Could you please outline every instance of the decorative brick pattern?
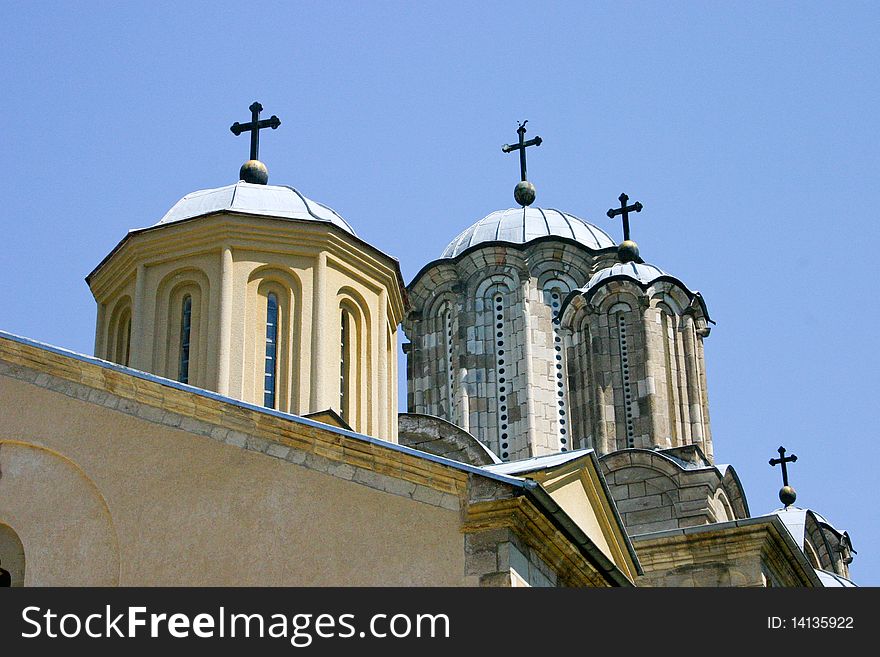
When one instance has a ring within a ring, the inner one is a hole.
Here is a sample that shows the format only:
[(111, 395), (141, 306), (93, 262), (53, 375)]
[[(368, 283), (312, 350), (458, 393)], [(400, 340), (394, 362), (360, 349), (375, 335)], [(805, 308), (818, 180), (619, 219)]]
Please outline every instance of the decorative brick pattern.
[[(457, 409), (467, 410), (466, 417), (458, 413), (450, 420), (467, 430), (503, 460), (516, 460), (570, 449), (582, 443), (572, 422), (567, 383), (569, 378), (566, 366), (565, 335), (556, 319), (568, 290), (584, 285), (595, 271), (612, 263), (614, 254), (597, 252), (563, 241), (547, 240), (525, 245), (485, 245), (455, 260), (439, 260), (428, 266), (408, 288), (411, 310), (403, 325), (411, 344), (407, 355), (408, 411), (450, 419), (439, 401), (451, 386)], [(445, 310), (447, 302), (452, 309), (452, 363), (457, 373), (449, 387)], [(497, 310), (497, 296), (502, 296), (501, 311)]]

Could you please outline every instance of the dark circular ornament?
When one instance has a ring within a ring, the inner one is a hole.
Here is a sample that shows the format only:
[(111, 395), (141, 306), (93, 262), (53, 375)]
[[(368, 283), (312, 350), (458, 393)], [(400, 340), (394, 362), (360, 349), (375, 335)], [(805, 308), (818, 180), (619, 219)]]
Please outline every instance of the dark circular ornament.
[(535, 201), (536, 195), (536, 190), (534, 185), (527, 181), (521, 181), (515, 186), (514, 193), (514, 197), (517, 203), (522, 206), (529, 206)]
[(636, 262), (640, 260), (638, 244), (631, 240), (626, 240), (621, 243), (618, 248), (618, 256), (620, 261), (624, 263), (629, 262)]
[(785, 486), (780, 489), (779, 494), (779, 499), (786, 507), (791, 505), (795, 503), (796, 497), (796, 493), (794, 489), (790, 486)]
[(240, 180), (254, 184), (266, 185), (268, 182), (268, 170), (265, 164), (258, 160), (249, 160), (240, 167)]

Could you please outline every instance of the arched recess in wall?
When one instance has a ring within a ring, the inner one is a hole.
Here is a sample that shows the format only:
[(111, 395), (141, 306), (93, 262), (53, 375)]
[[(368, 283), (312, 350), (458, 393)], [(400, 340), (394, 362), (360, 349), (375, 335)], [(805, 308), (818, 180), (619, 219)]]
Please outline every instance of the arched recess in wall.
[(610, 334), (611, 370), (615, 419), (615, 449), (635, 448), (635, 423), (639, 413), (634, 355), (638, 353), (639, 345), (638, 333), (641, 322), (637, 312), (638, 300), (634, 297), (618, 293), (604, 302), (599, 309), (608, 315), (608, 329)]
[(809, 539), (805, 538), (803, 546), (806, 555), (814, 569), (823, 569), (817, 551)]
[[(0, 436), (0, 529), (5, 525), (13, 529), (24, 549), (26, 564), (24, 586), (119, 586), (120, 568), (119, 544), (113, 519), (106, 501), (94, 481), (69, 457), (41, 445), (5, 438)], [(4, 555), (0, 554), (6, 568)]]
[(154, 370), (167, 378), (184, 382), (199, 387), (208, 387), (207, 356), (209, 321), (209, 281), (205, 273), (198, 269), (186, 268), (172, 272), (164, 277), (157, 289), (157, 294), (153, 357)]
[[(503, 460), (509, 460), (516, 450), (528, 450), (528, 443), (519, 444), (515, 442), (517, 428), (511, 418), (511, 410), (525, 403), (514, 389), (512, 376), (514, 360), (512, 321), (515, 313), (517, 283), (507, 274), (495, 274), (483, 280), (476, 288), (477, 339), (481, 342), (482, 352), (485, 356), (485, 376), (487, 395), (485, 410), (477, 411), (476, 432), (472, 424), (472, 432)], [(519, 413), (527, 422), (528, 411)]]
[(732, 507), (723, 488), (719, 487), (708, 501), (711, 509), (715, 517), (715, 522), (723, 522), (737, 520)]
[(569, 409), (570, 405), (567, 382), (568, 376), (565, 366), (565, 347), (563, 334), (560, 328), (560, 311), (563, 300), (574, 287), (574, 279), (563, 272), (549, 272), (538, 279), (544, 302), (550, 313), (551, 330), (548, 335), (551, 343), (545, 346), (552, 352), (548, 374), (553, 380), (556, 408), (555, 426), (559, 450), (564, 452), (582, 446), (573, 442)]
[(456, 393), (455, 340), (457, 320), (454, 310), (455, 300), (453, 294), (446, 292), (435, 297), (427, 307), (424, 318), (427, 323), (427, 329), (425, 337), (427, 343), (423, 348), (427, 362), (437, 364), (440, 385), (431, 390), (426, 390), (426, 414), (437, 416), (455, 423), (456, 413), (455, 405)]
[(671, 299), (665, 298), (656, 305), (660, 316), (665, 382), (665, 390), (667, 402), (666, 412), (669, 419), (669, 445), (678, 446), (684, 444), (682, 423), (683, 403), (682, 391), (686, 389), (686, 384), (682, 375), (684, 370), (683, 347), (679, 327), (679, 313), (674, 310), (676, 304)]
[(301, 361), (302, 313), (301, 309), (302, 289), (301, 282), (293, 271), (279, 266), (265, 266), (255, 269), (249, 276), (247, 289), (244, 382), (245, 400), (286, 412), (301, 412), (304, 405), (300, 397), (304, 384), (301, 380), (303, 373), (298, 365)]
[(130, 296), (126, 295), (116, 301), (110, 314), (110, 318), (107, 327), (107, 334), (105, 342), (106, 348), (104, 356), (105, 359), (128, 367), (130, 360), (131, 332), (132, 320), (132, 301)]
[(339, 332), (338, 342), (339, 348), (339, 389), (338, 408), (340, 416), (356, 431), (367, 432), (373, 421), (372, 408), (376, 393), (372, 386), (373, 356), (372, 319), (366, 301), (359, 292), (350, 287), (343, 287), (337, 293), (336, 315)]
[(25, 554), (23, 545), (17, 533), (7, 524), (0, 522), (0, 567), (9, 574), (11, 587), (20, 587), (24, 585), (26, 564)]

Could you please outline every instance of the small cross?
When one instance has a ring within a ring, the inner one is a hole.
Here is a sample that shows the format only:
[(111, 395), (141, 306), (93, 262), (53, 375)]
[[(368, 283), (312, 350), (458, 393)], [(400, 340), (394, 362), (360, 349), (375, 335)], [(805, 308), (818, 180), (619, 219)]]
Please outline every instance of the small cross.
[(231, 132), (237, 136), (246, 131), (251, 131), (250, 152), (250, 160), (259, 160), (259, 130), (267, 128), (277, 129), (280, 125), (280, 120), (277, 116), (273, 115), (268, 119), (260, 120), (259, 115), (263, 108), (261, 104), (255, 101), (249, 108), (252, 114), (252, 118), (251, 122), (243, 124), (236, 122), (230, 127)]
[(794, 453), (787, 457), (785, 455), (786, 449), (781, 446), (777, 449), (781, 457), (778, 459), (770, 459), (769, 463), (772, 467), (780, 463), (782, 470), (783, 482), (784, 486), (789, 486), (788, 482), (787, 463), (792, 463), (797, 461), (797, 457)]
[(505, 154), (515, 150), (519, 150), (521, 173), (521, 181), (527, 181), (526, 158), (526, 148), (532, 146), (540, 146), (543, 140), (539, 135), (530, 140), (525, 141), (524, 136), (526, 132), (525, 124), (529, 121), (527, 120), (520, 123), (517, 132), (519, 136), (519, 143), (512, 145), (503, 144), (502, 149)]
[(639, 202), (635, 202), (634, 204), (627, 206), (626, 203), (630, 198), (623, 192), (619, 197), (621, 207), (617, 209), (609, 209), (607, 213), (608, 218), (613, 218), (618, 215), (622, 215), (623, 221), (624, 241), (630, 240), (629, 220), (628, 215), (630, 211), (639, 212), (643, 209), (643, 205)]

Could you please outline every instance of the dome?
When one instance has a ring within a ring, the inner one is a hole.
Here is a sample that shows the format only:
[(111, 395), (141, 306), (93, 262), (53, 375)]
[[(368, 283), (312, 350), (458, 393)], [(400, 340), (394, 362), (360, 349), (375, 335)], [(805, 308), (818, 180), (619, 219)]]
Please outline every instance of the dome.
[(253, 184), (240, 181), (235, 184), (213, 189), (200, 190), (186, 195), (174, 205), (156, 225), (163, 225), (219, 212), (233, 212), (288, 219), (331, 223), (355, 236), (354, 230), (342, 217), (329, 207), (309, 199), (292, 187), (284, 186)]
[(654, 265), (643, 263), (628, 262), (626, 263), (618, 263), (610, 267), (601, 270), (595, 274), (581, 291), (586, 292), (597, 286), (607, 279), (614, 277), (624, 277), (629, 278), (643, 285), (648, 285), (655, 280), (668, 274)]
[(616, 242), (604, 231), (573, 215), (554, 209), (526, 207), (515, 208), (493, 212), (466, 229), (451, 242), (442, 253), (442, 258), (453, 258), (472, 247), (483, 243), (500, 242), (518, 244), (525, 244), (536, 239), (552, 236), (573, 240), (593, 250), (616, 247)]
[(699, 292), (690, 290), (682, 281), (652, 264), (631, 262), (618, 263), (601, 270), (594, 274), (586, 285), (570, 294), (567, 298), (560, 313), (564, 312), (570, 300), (576, 296), (582, 296), (588, 300), (608, 281), (617, 280), (629, 280), (633, 281), (645, 290), (652, 284), (660, 280), (673, 284), (682, 290), (690, 301), (698, 303), (706, 320), (714, 324), (709, 315), (704, 299)]

